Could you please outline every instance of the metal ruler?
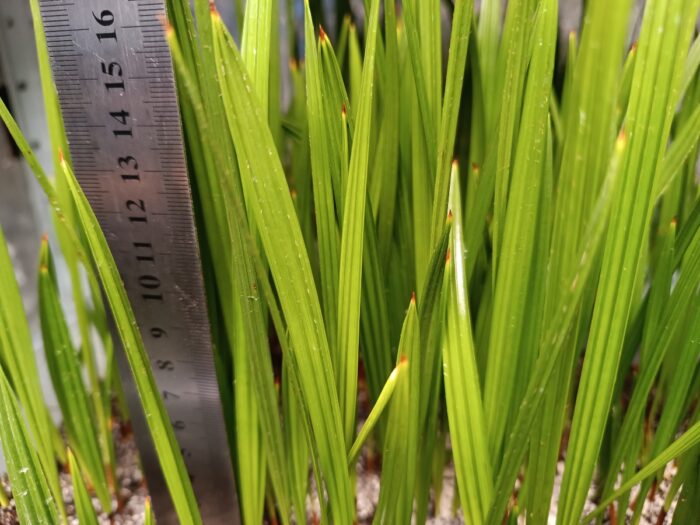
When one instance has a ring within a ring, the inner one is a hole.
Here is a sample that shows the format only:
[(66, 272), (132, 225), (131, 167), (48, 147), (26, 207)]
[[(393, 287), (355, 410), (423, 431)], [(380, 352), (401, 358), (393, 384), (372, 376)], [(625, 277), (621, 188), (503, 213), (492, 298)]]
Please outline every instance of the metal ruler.
[[(41, 13), (75, 173), (104, 231), (131, 301), (161, 393), (175, 430), (205, 523), (235, 523), (238, 518), (235, 486), (214, 365), (206, 305), (170, 54), (164, 35), (165, 0), (40, 0)], [(144, 423), (141, 429), (138, 418), (134, 424), (149, 487), (159, 523), (177, 522)], [(130, 388), (132, 417), (142, 413), (134, 388)]]

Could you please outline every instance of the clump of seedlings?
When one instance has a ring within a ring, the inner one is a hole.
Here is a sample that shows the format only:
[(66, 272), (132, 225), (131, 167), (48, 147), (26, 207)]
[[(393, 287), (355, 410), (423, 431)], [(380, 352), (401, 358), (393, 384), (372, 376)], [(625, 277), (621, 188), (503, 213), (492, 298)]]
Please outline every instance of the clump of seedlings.
[[(630, 47), (632, 0), (589, 0), (579, 32), (558, 48), (557, 0), (509, 0), (482, 0), (477, 13), (471, 0), (365, 0), (361, 18), (345, 17), (333, 39), (319, 26), (320, 2), (303, 2), (303, 18), (295, 18), (298, 1), (238, 0), (240, 43), (236, 42), (209, 0), (167, 0), (166, 34), (175, 68), (225, 415), (229, 420), (242, 522), (351, 524), (356, 518), (356, 461), (380, 477), (373, 523), (424, 523), (439, 512), (444, 468), (454, 469), (456, 492), (452, 507), (468, 524), (546, 523), (552, 508), (559, 525), (602, 519), (640, 521), (646, 497), (654, 497), (667, 465), (674, 464), (673, 481), (665, 485), (665, 512), (674, 504), (673, 523), (694, 524), (700, 514), (700, 374), (700, 204), (695, 170), (700, 134), (700, 41), (694, 33), (700, 0), (646, 0), (638, 41)], [(70, 273), (78, 331), (68, 330), (48, 242), (41, 242), (39, 285), (43, 346), (64, 419), (63, 436), (50, 422), (32, 353), (32, 340), (4, 241), (0, 237), (0, 437), (17, 514), (24, 523), (57, 523), (67, 520), (58, 474), (70, 469), (80, 523), (97, 523), (93, 500), (104, 513), (116, 512), (119, 490), (112, 421), (125, 413), (114, 361), (114, 343), (104, 313), (110, 308), (142, 401), (165, 478), (181, 524), (202, 523), (198, 505), (115, 263), (88, 202), (73, 174), (36, 2), (31, 0), (55, 160), (53, 165), (41, 167), (2, 101), (0, 114), (44, 190), (54, 217), (58, 246)], [(107, 354), (107, 374), (97, 374), (95, 351)], [(292, 27), (283, 43), (278, 28), (281, 12)], [(293, 58), (280, 66), (282, 46)], [(311, 486), (318, 502), (307, 506)], [(283, 84), (290, 103), (281, 104)], [(10, 496), (0, 489), (0, 506)]]

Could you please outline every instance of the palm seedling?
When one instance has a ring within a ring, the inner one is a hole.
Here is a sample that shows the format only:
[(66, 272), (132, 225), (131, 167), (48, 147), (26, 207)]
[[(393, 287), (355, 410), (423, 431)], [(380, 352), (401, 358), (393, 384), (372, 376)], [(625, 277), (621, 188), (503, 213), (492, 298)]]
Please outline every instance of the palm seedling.
[[(677, 468), (661, 512), (673, 511), (673, 523), (694, 523), (700, 513), (699, 413), (700, 285), (700, 205), (695, 167), (700, 137), (700, 39), (694, 34), (700, 0), (647, 0), (637, 42), (630, 46), (632, 0), (586, 2), (581, 31), (559, 47), (557, 0), (483, 0), (477, 13), (471, 0), (366, 0), (360, 18), (344, 17), (335, 43), (317, 23), (322, 11), (304, 1), (299, 19), (293, 0), (238, 0), (238, 44), (208, 0), (167, 0), (166, 38), (174, 61), (224, 413), (228, 421), (243, 523), (352, 523), (355, 519), (356, 464), (381, 453), (380, 484), (373, 520), (377, 523), (420, 523), (437, 510), (446, 464), (454, 464), (458, 496), (454, 501), (467, 523), (546, 523), (551, 510), (561, 525), (625, 516), (638, 524), (647, 498), (671, 461)], [(111, 364), (102, 379), (94, 368), (94, 331), (112, 364), (113, 344), (104, 316), (109, 305), (136, 381), (171, 496), (181, 523), (201, 523), (199, 510), (114, 261), (88, 203), (74, 177), (36, 5), (32, 0), (44, 91), (56, 162), (46, 177), (3, 102), (0, 114), (41, 184), (53, 209), (58, 245), (69, 267), (79, 331), (72, 335), (65, 322), (48, 244), (42, 243), (39, 285), (44, 348), (63, 414), (68, 453), (45, 408), (9, 257), (0, 238), (0, 435), (19, 518), (27, 523), (53, 523), (66, 518), (55, 463), (69, 464), (80, 522), (94, 523), (91, 490), (108, 513), (115, 495), (111, 400), (119, 397), (119, 382)], [(313, 477), (320, 508), (306, 511)], [(286, 34), (278, 32), (280, 18), (293, 26)], [(281, 48), (293, 57), (283, 65)]]

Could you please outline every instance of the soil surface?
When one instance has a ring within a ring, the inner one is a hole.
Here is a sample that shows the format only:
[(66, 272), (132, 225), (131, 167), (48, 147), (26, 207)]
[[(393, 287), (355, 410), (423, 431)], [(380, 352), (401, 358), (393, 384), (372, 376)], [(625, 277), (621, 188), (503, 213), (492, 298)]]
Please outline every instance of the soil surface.
[[(97, 512), (100, 525), (138, 525), (144, 523), (144, 508), (147, 492), (139, 462), (138, 453), (132, 436), (125, 428), (115, 427), (114, 432), (117, 460), (116, 475), (118, 479), (119, 493), (112, 503), (116, 510), (110, 514), (102, 512), (98, 499), (93, 497), (93, 504)], [(74, 504), (71, 474), (65, 471), (60, 473), (60, 480), (63, 498), (69, 518), (68, 525), (79, 525)], [(19, 523), (13, 498), (8, 506), (4, 508), (0, 507), (0, 525), (15, 525)], [(5, 475), (0, 481), (7, 494), (11, 492), (7, 478)]]
[[(121, 429), (115, 429), (115, 440), (118, 460), (117, 475), (121, 489), (113, 505), (118, 510), (110, 514), (101, 512), (98, 500), (93, 497), (93, 503), (99, 514), (100, 525), (138, 525), (144, 522), (144, 507), (147, 491), (140, 468), (136, 446), (131, 436), (123, 433)], [(377, 469), (364, 454), (356, 466), (357, 482), (357, 511), (358, 525), (370, 525), (379, 499), (380, 481)], [(450, 463), (444, 471), (443, 485), (438, 506), (432, 503), (430, 511), (431, 516), (427, 521), (427, 525), (460, 525), (466, 523), (461, 510), (453, 512), (456, 484), (454, 468)], [(662, 518), (664, 501), (676, 471), (675, 466), (671, 465), (666, 468), (663, 481), (659, 484), (651, 499), (646, 498), (640, 524), (645, 525), (662, 525), (671, 523), (676, 501)], [(69, 473), (63, 472), (60, 477), (66, 509), (69, 515), (69, 525), (78, 525), (73, 498), (71, 478)], [(311, 476), (309, 495), (307, 499), (307, 513), (310, 523), (317, 523), (319, 509), (318, 496), (313, 478)], [(556, 521), (557, 501), (560, 489), (564, 464), (561, 460), (558, 465), (553, 494), (553, 500), (548, 523), (554, 525)], [(15, 525), (19, 523), (12, 499), (8, 507), (0, 508), (0, 525)], [(590, 498), (585, 507), (586, 512), (592, 511), (596, 505)], [(0, 481), (8, 494), (10, 490), (7, 478), (3, 477)], [(631, 501), (638, 497), (638, 489), (633, 489)], [(625, 523), (629, 523), (633, 512), (628, 510)], [(592, 485), (589, 495), (592, 499), (596, 491)], [(606, 513), (604, 524), (612, 523)], [(616, 523), (624, 523), (619, 518)], [(525, 523), (523, 518), (520, 523)]]

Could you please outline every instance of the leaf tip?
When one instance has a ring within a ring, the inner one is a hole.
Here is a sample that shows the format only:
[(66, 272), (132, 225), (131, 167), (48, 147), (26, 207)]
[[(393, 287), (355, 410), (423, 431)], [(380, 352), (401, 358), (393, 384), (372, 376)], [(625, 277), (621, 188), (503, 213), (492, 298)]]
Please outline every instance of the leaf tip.
[(209, 0), (209, 5), (210, 13), (213, 18), (219, 19), (220, 15), (217, 8), (216, 7), (214, 0)]
[(167, 40), (171, 40), (174, 34), (174, 29), (170, 23), (166, 15), (162, 14), (159, 18), (160, 18), (161, 24), (163, 25), (165, 32), (165, 36)]
[(399, 364), (398, 364), (397, 368), (408, 364), (408, 359), (406, 355), (407, 354), (402, 353), (399, 360)]
[(410, 304), (414, 306), (415, 306), (416, 302), (416, 292), (414, 291), (412, 291), (411, 294)]
[(319, 39), (321, 43), (325, 43), (325, 42), (327, 39), (327, 35), (322, 25), (319, 24)]
[(445, 263), (448, 264), (450, 263), (451, 259), (451, 250), (449, 247), (446, 252), (445, 259)]
[(627, 133), (623, 127), (617, 137), (615, 147), (618, 152), (622, 152), (625, 148), (627, 144), (628, 138), (628, 137)]

